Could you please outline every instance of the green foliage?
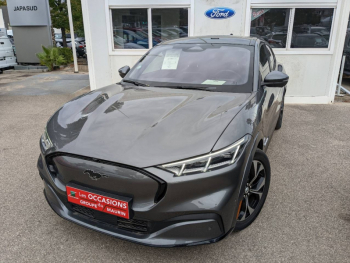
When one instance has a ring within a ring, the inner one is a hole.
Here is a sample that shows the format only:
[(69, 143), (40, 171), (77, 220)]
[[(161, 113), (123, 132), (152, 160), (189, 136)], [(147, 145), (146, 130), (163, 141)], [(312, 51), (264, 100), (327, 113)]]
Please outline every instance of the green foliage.
[[(66, 1), (62, 2), (62, 0), (49, 0), (50, 9), (52, 25), (55, 28), (64, 28), (68, 30), (69, 30), (69, 26), (68, 13)], [(73, 21), (74, 29), (79, 35), (83, 35), (84, 33), (83, 20), (81, 4), (81, 0), (71, 0), (72, 15)]]
[(59, 48), (53, 47), (46, 47), (42, 46), (43, 51), (42, 53), (38, 53), (35, 55), (39, 58), (41, 66), (42, 65), (44, 65), (48, 67), (49, 71), (52, 71), (54, 68), (54, 66), (59, 66), (65, 64), (66, 62), (63, 56), (59, 54)]
[(6, 6), (7, 4), (6, 0), (0, 0), (0, 6)]
[(76, 34), (80, 37), (84, 37), (84, 33), (83, 16), (82, 11), (81, 0), (71, 0), (72, 15), (74, 26), (74, 30)]
[(59, 54), (63, 56), (65, 60), (66, 64), (68, 64), (72, 62), (73, 62), (73, 53), (71, 49), (69, 48), (59, 48), (58, 51), (59, 49)]
[(69, 27), (68, 14), (67, 5), (66, 3), (61, 1), (62, 0), (49, 0), (50, 9), (52, 26), (55, 28), (64, 28), (68, 29)]

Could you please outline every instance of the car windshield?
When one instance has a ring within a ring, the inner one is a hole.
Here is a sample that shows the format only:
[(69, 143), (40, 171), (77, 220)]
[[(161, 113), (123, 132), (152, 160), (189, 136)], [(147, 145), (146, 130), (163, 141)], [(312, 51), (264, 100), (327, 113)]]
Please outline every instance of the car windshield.
[(134, 81), (153, 86), (179, 88), (209, 88), (214, 91), (229, 92), (244, 92), (248, 93), (252, 91), (253, 69), (252, 71), (254, 47), (249, 46), (222, 44), (173, 44), (175, 45), (164, 44), (153, 48), (137, 63), (124, 79), (126, 81)]

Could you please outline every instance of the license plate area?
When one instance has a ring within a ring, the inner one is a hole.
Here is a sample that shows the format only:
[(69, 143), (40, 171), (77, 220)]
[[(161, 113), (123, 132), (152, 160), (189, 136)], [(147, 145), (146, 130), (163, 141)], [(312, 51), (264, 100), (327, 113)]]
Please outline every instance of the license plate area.
[(73, 184), (69, 184), (66, 186), (66, 190), (68, 202), (76, 204), (82, 206), (105, 213), (109, 214), (126, 219), (130, 219), (130, 204), (132, 199), (128, 197), (124, 197), (102, 192), (94, 190), (84, 187)]

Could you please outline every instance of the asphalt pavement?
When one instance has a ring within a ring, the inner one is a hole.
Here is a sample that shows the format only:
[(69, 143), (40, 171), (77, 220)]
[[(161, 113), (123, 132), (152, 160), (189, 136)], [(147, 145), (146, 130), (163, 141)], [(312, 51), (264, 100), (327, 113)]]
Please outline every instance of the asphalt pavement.
[(48, 85), (41, 84), (36, 87), (43, 91), (39, 93), (33, 85), (38, 79), (57, 78), (46, 73), (27, 78), (21, 85), (10, 88), (0, 82), (0, 262), (193, 262), (350, 262), (350, 103), (337, 103), (333, 105), (286, 105), (283, 125), (281, 130), (275, 132), (268, 151), (272, 172), (272, 179), (269, 193), (264, 208), (255, 222), (248, 228), (238, 233), (234, 233), (216, 244), (183, 248), (151, 248), (123, 241), (82, 227), (58, 217), (47, 204), (43, 194), (43, 185), (36, 168), (36, 163), (39, 153), (39, 140), (48, 119), (61, 105), (78, 94), (87, 91), (79, 89), (83, 86), (78, 77), (75, 83), (80, 86), (75, 88), (74, 80), (70, 80), (71, 89), (67, 88), (67, 80), (56, 79)]

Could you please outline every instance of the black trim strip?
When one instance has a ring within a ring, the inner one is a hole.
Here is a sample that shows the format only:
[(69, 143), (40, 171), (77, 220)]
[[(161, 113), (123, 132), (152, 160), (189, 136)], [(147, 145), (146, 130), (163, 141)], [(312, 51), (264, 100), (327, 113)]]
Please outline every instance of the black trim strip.
[(117, 163), (100, 159), (89, 157), (79, 155), (75, 154), (60, 152), (56, 152), (45, 156), (46, 162), (47, 164), (51, 162), (54, 157), (61, 156), (67, 156), (95, 162), (115, 166), (121, 167), (133, 170), (143, 174), (151, 178), (157, 182), (158, 184), (158, 189), (155, 196), (154, 201), (156, 203), (158, 203), (165, 195), (167, 188), (167, 183), (163, 180), (151, 173), (140, 168), (135, 167), (119, 163)]

